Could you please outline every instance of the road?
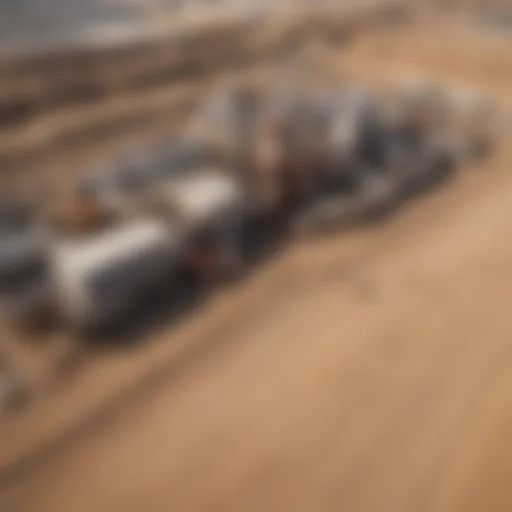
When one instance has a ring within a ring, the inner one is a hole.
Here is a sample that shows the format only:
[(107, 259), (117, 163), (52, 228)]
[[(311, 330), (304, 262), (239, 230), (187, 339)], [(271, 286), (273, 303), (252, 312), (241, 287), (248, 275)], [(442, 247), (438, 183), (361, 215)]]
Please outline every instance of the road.
[(512, 471), (512, 326), (509, 303), (512, 292), (512, 201), (512, 151), (504, 147), (493, 161), (480, 168), (467, 169), (465, 174), (437, 194), (410, 206), (393, 221), (374, 231), (294, 246), (275, 264), (287, 275), (262, 310), (215, 344), (215, 350), (202, 351), (179, 371), (170, 371), (146, 393), (141, 393), (29, 471), (0, 488), (0, 510), (34, 512), (243, 511), (463, 512), (512, 511), (512, 495), (509, 484)]

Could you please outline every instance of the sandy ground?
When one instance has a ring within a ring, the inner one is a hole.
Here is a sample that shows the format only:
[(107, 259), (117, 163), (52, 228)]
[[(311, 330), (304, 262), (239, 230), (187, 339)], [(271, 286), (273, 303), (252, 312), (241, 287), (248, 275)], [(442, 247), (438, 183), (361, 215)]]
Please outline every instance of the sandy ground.
[[(180, 365), (171, 365), (152, 383), (44, 457), (39, 464), (0, 484), (0, 510), (29, 512), (152, 511), (399, 511), (452, 512), (512, 510), (510, 483), (512, 456), (508, 443), (512, 430), (512, 334), (508, 300), (512, 292), (512, 252), (511, 151), (504, 148), (492, 163), (468, 171), (440, 193), (410, 206), (397, 218), (381, 228), (293, 247), (241, 289), (231, 290), (172, 337), (159, 333), (168, 342), (147, 349), (147, 354), (113, 354), (96, 361), (81, 392), (83, 397), (106, 386), (106, 379), (129, 375), (172, 349)], [(505, 70), (493, 81), (490, 54), (474, 55), (472, 67), (461, 58), (458, 68), (427, 57), (433, 49), (420, 45), (421, 35), (379, 36), (353, 48), (346, 61), (357, 68), (364, 56), (370, 68), (394, 73), (417, 69), (484, 88), (506, 103), (512, 82)], [(1, 427), (0, 456), (49, 423), (57, 407), (75, 409), (81, 394), (76, 394), (33, 416), (30, 426), (14, 422)], [(225, 317), (239, 315), (241, 302), (252, 306), (235, 328), (207, 330), (221, 308)], [(192, 357), (178, 357), (193, 337), (202, 339)], [(416, 62), (412, 43), (415, 37), (424, 56)], [(391, 51), (384, 60), (378, 38)]]
[(471, 175), (438, 197), (417, 205), (382, 232), (395, 239), (391, 246), (383, 237), (374, 252), (343, 264), (343, 244), (332, 241), (294, 251), (285, 257), (298, 276), (290, 294), (285, 294), (256, 322), (241, 329), (216, 350), (199, 357), (176, 376), (172, 372), (154, 388), (79, 437), (76, 441), (2, 491), (4, 510), (50, 511), (79, 510), (362, 510), (509, 510), (512, 500), (506, 482), (511, 461), (506, 436), (510, 434), (510, 370), (512, 366), (508, 299), (512, 286), (507, 277), (512, 249), (508, 235), (511, 228), (509, 196), (512, 190), (512, 177), (496, 171), (490, 183), (488, 174)]

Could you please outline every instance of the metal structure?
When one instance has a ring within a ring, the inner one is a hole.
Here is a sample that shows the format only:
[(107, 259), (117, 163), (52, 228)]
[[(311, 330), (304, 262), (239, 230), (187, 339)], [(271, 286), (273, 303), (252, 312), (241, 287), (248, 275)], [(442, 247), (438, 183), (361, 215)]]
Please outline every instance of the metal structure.
[(174, 276), (191, 271), (200, 282), (236, 274), (246, 263), (245, 243), (255, 222), (265, 233), (283, 235), (283, 228), (311, 232), (386, 217), (409, 198), (434, 186), (453, 171), (458, 163), (481, 153), (473, 149), (489, 141), (492, 111), (485, 102), (460, 94), (456, 101), (434, 85), (419, 80), (400, 87), (389, 104), (376, 95), (361, 89), (344, 89), (314, 93), (299, 87), (285, 95), (282, 88), (237, 84), (223, 95), (211, 98), (196, 112), (182, 139), (125, 155), (118, 162), (79, 181), (69, 204), (41, 228), (20, 205), (4, 203), (0, 212), (0, 284), (10, 298), (8, 310), (22, 322), (51, 305), (63, 324), (81, 333), (123, 319), (147, 294), (166, 286)]
[(171, 229), (167, 223), (157, 219), (140, 219), (80, 240), (54, 240), (49, 256), (49, 275), (54, 287), (57, 310), (64, 322), (74, 330), (82, 332), (109, 324), (128, 312), (140, 302), (140, 298), (157, 286), (176, 269), (178, 254), (178, 234)]

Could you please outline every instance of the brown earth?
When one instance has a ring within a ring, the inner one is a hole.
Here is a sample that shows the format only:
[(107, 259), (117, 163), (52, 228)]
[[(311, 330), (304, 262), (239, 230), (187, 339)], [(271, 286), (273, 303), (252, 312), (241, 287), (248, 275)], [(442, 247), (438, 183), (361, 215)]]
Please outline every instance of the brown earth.
[(3, 79), (0, 89), (0, 179), (5, 175), (30, 178), (35, 173), (67, 167), (61, 158), (73, 159), (73, 168), (91, 164), (90, 152), (97, 153), (101, 147), (110, 152), (122, 142), (126, 146), (133, 144), (134, 137), (142, 144), (164, 136), (190, 111), (214, 79), (280, 59), (289, 49), (298, 47), (314, 33), (334, 41), (343, 40), (355, 32), (382, 22), (380, 10), (360, 8), (349, 14), (343, 13), (327, 17), (302, 11), (256, 23), (214, 20), (209, 25), (178, 34), (166, 35), (109, 49), (94, 48), (0, 60), (0, 69)]
[[(310, 244), (298, 244), (241, 286), (223, 292), (172, 333), (158, 332), (153, 343), (127, 353), (97, 354), (65, 386), (27, 413), (0, 425), (0, 510), (47, 511), (289, 511), (507, 511), (512, 509), (510, 439), (512, 411), (512, 333), (508, 300), (511, 294), (512, 177), (509, 173), (512, 155), (505, 143), (493, 161), (470, 170), (437, 194), (415, 203), (387, 225)], [(360, 78), (383, 80), (414, 71), (488, 91), (507, 107), (512, 91), (512, 76), (507, 67), (512, 50), (498, 41), (416, 29), (377, 32), (330, 56)], [(9, 463), (59, 432), (61, 440), (9, 475)], [(96, 418), (64, 436), (66, 428), (93, 412)], [(119, 398), (115, 388), (136, 380), (138, 384)], [(112, 400), (99, 414), (98, 395)]]

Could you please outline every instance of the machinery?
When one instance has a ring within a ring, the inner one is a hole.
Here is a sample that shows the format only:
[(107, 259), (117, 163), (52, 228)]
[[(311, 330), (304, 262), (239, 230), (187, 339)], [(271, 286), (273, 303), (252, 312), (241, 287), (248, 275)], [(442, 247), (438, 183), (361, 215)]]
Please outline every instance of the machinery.
[(192, 170), (187, 174), (170, 178), (158, 186), (148, 203), (153, 214), (165, 219), (168, 224), (177, 227), (182, 235), (181, 241), (182, 245), (181, 250), (187, 266), (201, 279), (209, 279), (236, 273), (239, 268), (243, 266), (243, 231), (248, 213), (245, 207), (245, 199), (241, 185), (233, 175), (211, 167), (205, 167)]
[(54, 239), (48, 252), (49, 274), (53, 289), (53, 298), (56, 310), (62, 322), (76, 332), (84, 333), (111, 324), (130, 312), (139, 304), (142, 298), (164, 282), (177, 269), (179, 249), (179, 234), (167, 223), (159, 219), (141, 219), (130, 221), (83, 238), (71, 239)]
[(489, 147), (481, 119), (489, 119), (488, 111), (477, 101), (451, 102), (436, 87), (420, 82), (399, 89), (388, 104), (380, 96), (366, 91), (350, 89), (311, 93), (298, 88), (288, 95), (270, 88), (236, 86), (199, 109), (183, 137), (172, 142), (128, 154), (109, 167), (78, 180), (72, 194), (50, 216), (38, 215), (23, 205), (5, 201), (0, 207), (0, 291), (4, 299), (4, 309), (22, 324), (33, 318), (54, 313), (62, 325), (83, 334), (122, 320), (157, 289), (173, 294), (172, 279), (184, 272), (192, 274), (200, 283), (209, 283), (239, 275), (247, 260), (247, 241), (253, 236), (252, 226), (280, 239), (289, 228), (310, 232), (386, 217), (403, 201), (437, 184), (474, 148)]
[(41, 292), (46, 278), (45, 241), (45, 234), (32, 205), (12, 196), (1, 201), (0, 225), (0, 302), (3, 310), (13, 320), (20, 320), (24, 323), (31, 323), (33, 310), (32, 304)]
[(52, 310), (63, 325), (78, 333), (87, 333), (115, 323), (134, 310), (143, 298), (170, 282), (177, 273), (187, 270), (192, 271), (199, 280), (210, 280), (218, 277), (231, 275), (243, 266), (243, 230), (245, 218), (244, 199), (241, 188), (232, 176), (212, 168), (187, 168), (187, 172), (165, 173), (138, 198), (137, 206), (131, 215), (119, 216), (110, 223), (87, 230), (63, 230), (60, 225), (49, 225), (38, 245), (29, 250), (29, 242), (36, 243), (30, 238), (18, 237), (13, 248), (4, 242), (1, 246), (8, 268), (23, 263), (19, 254), (35, 255), (42, 264), (39, 278), (25, 271), (25, 288), (18, 284), (11, 301), (11, 316), (17, 316), (21, 324), (42, 312)]

